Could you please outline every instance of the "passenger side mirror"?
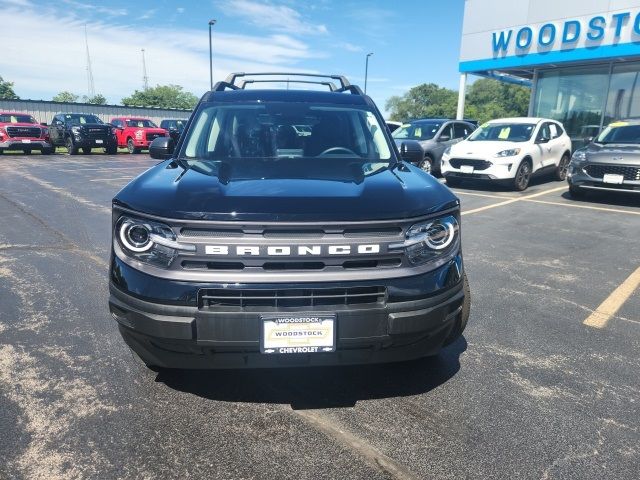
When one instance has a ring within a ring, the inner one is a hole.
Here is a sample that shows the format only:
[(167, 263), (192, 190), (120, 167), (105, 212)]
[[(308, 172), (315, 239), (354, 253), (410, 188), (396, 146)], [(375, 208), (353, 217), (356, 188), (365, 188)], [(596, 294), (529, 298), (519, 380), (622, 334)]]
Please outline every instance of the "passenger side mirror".
[(174, 151), (175, 145), (174, 140), (170, 137), (159, 137), (153, 140), (149, 148), (149, 153), (151, 158), (163, 160), (171, 157)]
[(450, 140), (451, 139), (450, 135), (444, 134), (443, 134), (439, 136), (438, 141), (441, 142), (445, 142)]
[(593, 136), (589, 136), (584, 138), (585, 145), (592, 143), (594, 141), (594, 137)]
[(400, 149), (400, 155), (403, 160), (409, 163), (416, 164), (423, 160), (424, 156), (424, 152), (421, 146), (417, 141), (412, 141), (411, 140), (402, 142)]
[(546, 137), (539, 137), (536, 141), (536, 143), (542, 144), (547, 143), (550, 141), (550, 138)]

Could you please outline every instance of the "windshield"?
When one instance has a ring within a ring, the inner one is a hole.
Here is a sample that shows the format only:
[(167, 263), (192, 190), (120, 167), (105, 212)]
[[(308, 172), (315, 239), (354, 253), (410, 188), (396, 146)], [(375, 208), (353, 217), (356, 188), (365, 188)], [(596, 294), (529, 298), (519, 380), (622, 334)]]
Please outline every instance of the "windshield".
[(102, 124), (103, 122), (97, 117), (93, 115), (71, 114), (67, 114), (69, 115), (65, 115), (65, 119), (66, 119), (68, 123), (75, 124)]
[(143, 119), (127, 119), (126, 122), (127, 127), (144, 128), (157, 128), (157, 127), (151, 120)]
[(605, 144), (609, 143), (628, 144), (640, 144), (640, 125), (630, 125), (625, 122), (618, 122), (609, 125), (598, 137), (596, 141), (598, 143)]
[(9, 114), (0, 114), (0, 123), (33, 123), (33, 124), (37, 123), (35, 119), (31, 115)]
[(347, 171), (365, 175), (385, 168), (392, 158), (390, 147), (375, 114), (364, 107), (325, 105), (302, 103), (271, 102), (256, 104), (252, 103), (221, 106), (205, 105), (198, 111), (186, 138), (181, 158), (194, 168), (202, 172), (213, 175), (221, 175), (223, 171), (232, 173), (233, 178), (262, 178), (274, 176), (276, 170), (298, 177), (317, 178), (334, 174), (338, 176)]
[(416, 122), (403, 125), (395, 130), (391, 136), (395, 139), (429, 140), (433, 138), (441, 127), (442, 123), (432, 122)]
[(467, 141), (496, 141), (519, 142), (525, 142), (530, 139), (535, 128), (535, 124), (511, 123), (488, 123), (481, 126), (468, 137)]

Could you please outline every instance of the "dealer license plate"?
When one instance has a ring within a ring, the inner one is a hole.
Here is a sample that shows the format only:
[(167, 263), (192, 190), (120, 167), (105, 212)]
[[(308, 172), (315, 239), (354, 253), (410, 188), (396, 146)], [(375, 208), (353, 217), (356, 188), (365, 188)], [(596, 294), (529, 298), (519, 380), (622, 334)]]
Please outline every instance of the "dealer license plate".
[(261, 352), (265, 354), (323, 353), (335, 351), (336, 337), (336, 331), (335, 327), (336, 319), (336, 314), (314, 313), (296, 313), (294, 314), (275, 314), (261, 315), (262, 328), (261, 345)]
[(604, 174), (603, 178), (603, 182), (605, 183), (614, 184), (622, 184), (624, 179), (624, 175), (612, 174)]
[(474, 167), (469, 165), (461, 165), (460, 168), (461, 173), (470, 174), (474, 173)]
[(29, 139), (22, 139), (21, 142), (24, 143), (31, 143), (31, 140)]
[(97, 144), (103, 144), (103, 140), (99, 139), (96, 139), (95, 142)]

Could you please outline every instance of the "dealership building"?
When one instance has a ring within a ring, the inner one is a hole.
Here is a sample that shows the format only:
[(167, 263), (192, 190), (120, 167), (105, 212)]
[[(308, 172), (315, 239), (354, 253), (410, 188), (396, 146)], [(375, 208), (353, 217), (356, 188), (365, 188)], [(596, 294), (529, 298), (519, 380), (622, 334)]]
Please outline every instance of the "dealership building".
[[(529, 108), (529, 116), (546, 117), (562, 121), (575, 146), (583, 145), (585, 138), (595, 135), (603, 126), (615, 120), (640, 116), (640, 0), (466, 0), (460, 56), (460, 92), (464, 92), (469, 74), (495, 78), (508, 82), (530, 85), (532, 92)], [(458, 107), (458, 118), (464, 117), (464, 95), (460, 95)]]

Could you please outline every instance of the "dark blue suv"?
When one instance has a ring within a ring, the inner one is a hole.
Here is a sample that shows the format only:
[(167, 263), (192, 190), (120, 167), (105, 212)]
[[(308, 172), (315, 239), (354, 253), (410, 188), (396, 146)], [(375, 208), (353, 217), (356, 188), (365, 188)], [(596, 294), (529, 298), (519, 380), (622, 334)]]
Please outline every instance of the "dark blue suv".
[[(459, 200), (448, 188), (409, 162), (423, 151), (415, 142), (402, 143), (399, 153), (374, 102), (342, 76), (307, 75), (312, 80), (297, 80), (297, 74), (234, 74), (202, 97), (178, 142), (168, 136), (153, 140), (149, 154), (163, 161), (129, 183), (113, 198), (112, 245), (109, 306), (125, 341), (150, 368), (222, 368), (352, 364), (406, 360), (434, 354), (461, 335), (469, 317), (470, 297), (462, 260)], [(329, 91), (255, 88), (255, 84), (269, 81), (318, 83)]]

